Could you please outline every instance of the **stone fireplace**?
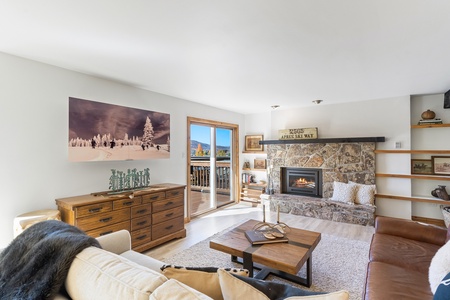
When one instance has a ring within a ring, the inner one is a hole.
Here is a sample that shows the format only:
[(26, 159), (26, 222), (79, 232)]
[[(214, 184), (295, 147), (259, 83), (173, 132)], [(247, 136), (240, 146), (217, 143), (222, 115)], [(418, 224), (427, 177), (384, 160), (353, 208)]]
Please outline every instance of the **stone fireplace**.
[(375, 142), (355, 142), (353, 143), (322, 143), (288, 144), (272, 144), (266, 145), (267, 157), (273, 167), (272, 172), (273, 188), (276, 193), (284, 193), (281, 183), (282, 168), (291, 168), (320, 169), (322, 173), (322, 198), (331, 198), (333, 191), (333, 181), (347, 182), (352, 181), (364, 184), (375, 184)]
[[(356, 205), (330, 200), (333, 194), (333, 181), (346, 182), (351, 181), (363, 184), (375, 184), (375, 142), (361, 142), (349, 142), (323, 143), (317, 142), (307, 143), (283, 144), (279, 143), (267, 144), (267, 152), (270, 165), (272, 185), (275, 194), (261, 197), (270, 201), (270, 210), (310, 217), (348, 223), (373, 226), (375, 215), (375, 206), (363, 205)], [(301, 194), (296, 193), (299, 185), (302, 189)], [(318, 172), (304, 174), (305, 170)], [(288, 170), (294, 170), (291, 175)], [(288, 179), (292, 175), (292, 182)], [(314, 184), (310, 183), (314, 178)], [(297, 184), (294, 180), (299, 180)]]
[(280, 171), (280, 177), (281, 193), (299, 195), (315, 197), (322, 197), (322, 169), (310, 168), (303, 168), (281, 167)]

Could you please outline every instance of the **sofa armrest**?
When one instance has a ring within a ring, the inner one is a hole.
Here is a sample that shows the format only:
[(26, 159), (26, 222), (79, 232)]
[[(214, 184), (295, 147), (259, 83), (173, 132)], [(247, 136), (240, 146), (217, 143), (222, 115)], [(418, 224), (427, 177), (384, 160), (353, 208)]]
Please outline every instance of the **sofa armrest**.
[(434, 244), (441, 246), (445, 244), (446, 240), (447, 230), (444, 228), (432, 225), (409, 220), (382, 216), (377, 216), (375, 223), (375, 233), (385, 234), (390, 235), (402, 237), (413, 240)]
[(97, 238), (100, 244), (103, 249), (108, 251), (119, 255), (127, 251), (131, 250), (131, 237), (130, 233), (126, 230), (119, 230), (121, 231), (114, 232)]

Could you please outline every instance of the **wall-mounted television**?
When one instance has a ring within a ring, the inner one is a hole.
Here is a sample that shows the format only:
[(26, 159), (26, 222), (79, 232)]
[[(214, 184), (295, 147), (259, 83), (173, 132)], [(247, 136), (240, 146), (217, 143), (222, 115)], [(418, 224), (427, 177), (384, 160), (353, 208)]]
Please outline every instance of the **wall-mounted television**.
[(69, 161), (77, 162), (84, 161), (106, 161), (129, 160), (164, 159), (170, 158), (170, 114), (134, 108), (81, 99), (69, 97), (69, 117), (68, 150)]

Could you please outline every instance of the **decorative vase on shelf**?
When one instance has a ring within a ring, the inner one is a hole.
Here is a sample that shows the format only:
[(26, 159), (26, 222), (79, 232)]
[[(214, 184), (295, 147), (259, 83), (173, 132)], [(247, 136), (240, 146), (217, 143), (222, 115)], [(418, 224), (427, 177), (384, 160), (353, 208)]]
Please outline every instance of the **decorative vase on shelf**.
[(431, 192), (432, 196), (439, 198), (443, 200), (449, 200), (450, 198), (446, 190), (446, 186), (442, 185), (438, 185), (438, 188), (435, 189)]
[(429, 108), (428, 110), (424, 112), (421, 114), (421, 118), (425, 120), (430, 120), (435, 118), (436, 116), (435, 112), (430, 110)]

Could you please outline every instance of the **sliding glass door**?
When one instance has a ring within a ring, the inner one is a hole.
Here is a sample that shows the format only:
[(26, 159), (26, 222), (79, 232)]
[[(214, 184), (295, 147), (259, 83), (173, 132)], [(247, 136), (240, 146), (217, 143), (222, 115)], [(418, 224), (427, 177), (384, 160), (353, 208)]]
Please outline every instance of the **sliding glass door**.
[(189, 215), (191, 217), (213, 210), (221, 206), (236, 202), (236, 189), (237, 183), (235, 179), (236, 163), (235, 142), (237, 135), (237, 125), (228, 125), (211, 121), (188, 118), (188, 142), (190, 155), (188, 156), (189, 184), (188, 189), (189, 193), (188, 197)]

